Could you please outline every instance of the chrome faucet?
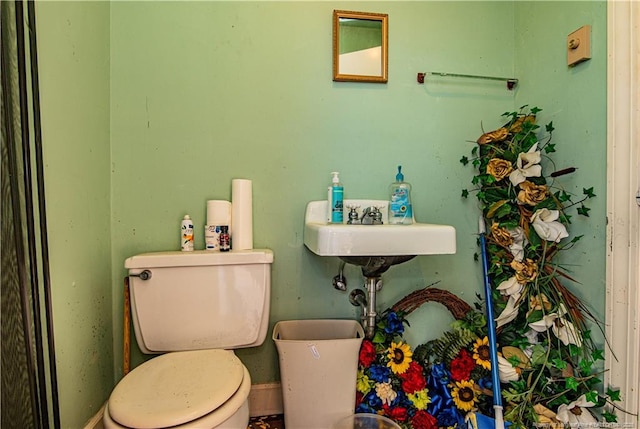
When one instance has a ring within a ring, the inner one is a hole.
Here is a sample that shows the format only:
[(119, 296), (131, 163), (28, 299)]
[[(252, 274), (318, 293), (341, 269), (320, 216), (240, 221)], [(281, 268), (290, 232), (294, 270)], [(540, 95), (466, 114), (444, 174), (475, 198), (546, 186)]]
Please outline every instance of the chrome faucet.
[(361, 221), (362, 225), (378, 225), (383, 224), (382, 218), (382, 214), (379, 207), (372, 206), (366, 208), (363, 213)]

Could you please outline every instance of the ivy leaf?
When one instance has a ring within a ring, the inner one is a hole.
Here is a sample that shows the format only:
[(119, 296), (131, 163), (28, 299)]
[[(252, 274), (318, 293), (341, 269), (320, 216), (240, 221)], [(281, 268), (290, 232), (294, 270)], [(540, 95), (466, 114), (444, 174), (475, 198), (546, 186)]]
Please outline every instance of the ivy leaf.
[(478, 151), (478, 146), (474, 146), (471, 152), (472, 155), (476, 156)]
[(569, 350), (570, 356), (574, 357), (579, 355), (580, 354), (582, 349), (574, 344), (569, 344)]
[(590, 217), (588, 213), (591, 209), (583, 205), (577, 209), (578, 214), (586, 217)]
[(545, 363), (546, 355), (546, 350), (540, 344), (536, 344), (533, 348), (532, 354), (530, 360), (531, 360), (531, 364), (535, 366), (544, 364)]
[(565, 380), (565, 387), (574, 391), (577, 391), (578, 385), (578, 383), (574, 377), (567, 377)]
[(588, 198), (592, 198), (596, 196), (593, 191), (594, 188), (592, 187), (587, 189), (585, 188), (583, 188), (583, 194)]
[(613, 401), (620, 401), (621, 399), (620, 394), (620, 390), (614, 390), (608, 387), (606, 395)]
[(554, 367), (560, 370), (562, 370), (566, 368), (567, 367), (567, 363), (563, 360), (558, 358), (554, 358), (551, 362), (552, 362), (553, 366)]
[(469, 191), (467, 189), (463, 189), (462, 192), (461, 197), (463, 198), (467, 198), (469, 195)]
[(591, 368), (592, 362), (589, 360), (585, 359), (581, 359), (579, 363), (580, 369), (583, 371), (585, 375), (587, 375), (591, 372)]
[(602, 413), (602, 415), (606, 422), (617, 422), (617, 416), (607, 411), (606, 411)]
[(570, 200), (570, 196), (567, 192), (563, 190), (564, 191), (559, 191), (554, 194), (557, 199), (561, 202), (565, 202)]
[[(533, 115), (537, 114), (539, 112), (543, 110), (537, 107), (532, 107), (530, 110)], [(524, 106), (522, 107), (524, 107), (528, 106), (526, 105)]]
[(465, 167), (469, 162), (469, 160), (467, 156), (462, 156), (461, 160), (460, 158), (460, 163), (462, 163)]
[(572, 244), (574, 244), (584, 237), (584, 235), (578, 235), (580, 236), (575, 236), (571, 241)]
[(601, 349), (596, 349), (592, 351), (591, 356), (594, 360), (595, 361), (600, 360), (604, 360), (603, 350)]
[(553, 121), (552, 121), (547, 124), (546, 124), (545, 128), (546, 132), (550, 133), (554, 131), (556, 129), (553, 126)]
[(556, 152), (555, 148), (555, 144), (549, 143), (544, 148), (546, 154)]
[(595, 404), (599, 403), (598, 399), (598, 395), (596, 391), (591, 391), (585, 394), (585, 398), (586, 400)]

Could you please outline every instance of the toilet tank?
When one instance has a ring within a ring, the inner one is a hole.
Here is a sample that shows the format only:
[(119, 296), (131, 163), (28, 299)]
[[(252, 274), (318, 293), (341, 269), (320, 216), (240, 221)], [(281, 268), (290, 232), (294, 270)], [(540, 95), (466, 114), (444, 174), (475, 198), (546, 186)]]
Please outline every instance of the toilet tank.
[(188, 252), (160, 252), (140, 254), (126, 259), (125, 266), (129, 273), (131, 316), (138, 345), (143, 353), (151, 354), (185, 350), (212, 349), (231, 349), (257, 346), (263, 343), (267, 333), (270, 307), (270, 276), (273, 253), (268, 248), (225, 252), (198, 251)]

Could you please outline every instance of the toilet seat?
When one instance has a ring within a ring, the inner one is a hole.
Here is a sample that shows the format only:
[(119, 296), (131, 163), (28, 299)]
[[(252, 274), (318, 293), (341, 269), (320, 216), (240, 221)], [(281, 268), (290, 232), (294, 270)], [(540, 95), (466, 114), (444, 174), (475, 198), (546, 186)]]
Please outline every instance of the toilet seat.
[(108, 401), (108, 416), (116, 423), (124, 427), (143, 429), (163, 428), (183, 425), (204, 424), (204, 420), (213, 427), (217, 424), (225, 421), (243, 406), (247, 399), (251, 384), (248, 371), (231, 350), (198, 350), (167, 353), (143, 363), (122, 379), (113, 391)]

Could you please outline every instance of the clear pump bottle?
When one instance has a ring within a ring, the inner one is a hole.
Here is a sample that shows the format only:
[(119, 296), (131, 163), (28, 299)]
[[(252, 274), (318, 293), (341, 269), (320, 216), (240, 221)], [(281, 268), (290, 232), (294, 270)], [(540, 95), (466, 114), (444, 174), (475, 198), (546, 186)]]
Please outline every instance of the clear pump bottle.
[(389, 189), (390, 193), (389, 220), (389, 224), (404, 225), (408, 225), (413, 223), (413, 216), (411, 200), (411, 184), (404, 181), (404, 176), (401, 171), (402, 166), (398, 166), (398, 172), (396, 176), (396, 181), (391, 184)]

